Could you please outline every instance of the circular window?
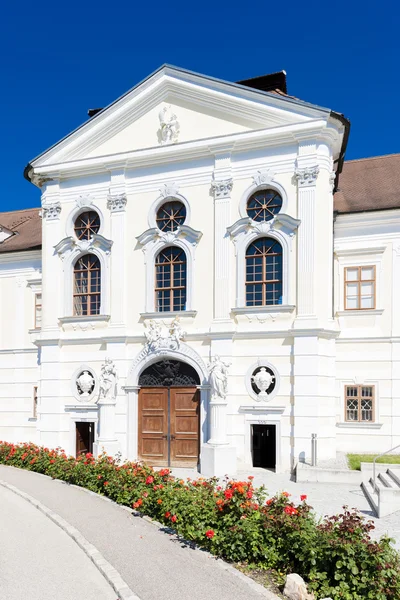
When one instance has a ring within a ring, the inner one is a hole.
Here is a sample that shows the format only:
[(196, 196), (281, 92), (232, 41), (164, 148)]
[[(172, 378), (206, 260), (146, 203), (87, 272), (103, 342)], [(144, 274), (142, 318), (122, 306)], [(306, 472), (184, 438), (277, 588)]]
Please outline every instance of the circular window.
[(279, 193), (271, 189), (265, 189), (257, 191), (251, 195), (247, 202), (247, 213), (250, 218), (255, 221), (268, 221), (274, 218), (274, 216), (282, 209), (282, 198)]
[(183, 225), (186, 219), (186, 206), (181, 202), (176, 200), (172, 200), (161, 205), (157, 212), (156, 221), (158, 228), (162, 231), (176, 231), (179, 226)]
[(82, 212), (75, 220), (74, 225), (74, 230), (76, 235), (79, 240), (87, 240), (91, 239), (93, 235), (98, 233), (100, 228), (100, 218), (97, 212), (93, 211)]

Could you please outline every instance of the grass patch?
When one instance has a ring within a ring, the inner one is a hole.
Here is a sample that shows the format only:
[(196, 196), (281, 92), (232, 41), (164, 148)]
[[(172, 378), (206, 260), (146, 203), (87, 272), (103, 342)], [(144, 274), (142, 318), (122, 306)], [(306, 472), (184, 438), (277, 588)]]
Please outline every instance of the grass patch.
[[(365, 462), (372, 463), (376, 455), (370, 454), (347, 454), (348, 463), (351, 470), (361, 470), (361, 462)], [(376, 461), (377, 463), (400, 464), (400, 455), (386, 455)]]

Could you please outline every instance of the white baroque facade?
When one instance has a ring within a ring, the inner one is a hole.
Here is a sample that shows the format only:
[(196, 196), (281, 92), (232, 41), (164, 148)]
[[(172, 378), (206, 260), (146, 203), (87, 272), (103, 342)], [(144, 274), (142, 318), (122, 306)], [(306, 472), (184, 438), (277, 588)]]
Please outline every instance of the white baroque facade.
[(234, 472), (237, 467), (256, 466), (286, 471), (311, 455), (311, 434), (317, 433), (319, 459), (332, 459), (337, 451), (383, 452), (400, 442), (397, 426), (400, 415), (400, 204), (391, 198), (371, 204), (363, 173), (378, 187), (379, 171), (368, 168), (372, 160), (347, 162), (341, 175), (349, 123), (338, 113), (288, 97), (284, 92), (233, 84), (165, 66), (27, 165), (25, 176), (41, 190), (41, 222), (36, 210), (0, 214), (0, 302), (3, 318), (0, 330), (0, 438), (14, 442), (31, 441), (51, 447), (61, 446), (70, 454), (83, 451), (121, 453), (125, 459), (142, 459), (156, 465), (197, 466), (207, 475)]

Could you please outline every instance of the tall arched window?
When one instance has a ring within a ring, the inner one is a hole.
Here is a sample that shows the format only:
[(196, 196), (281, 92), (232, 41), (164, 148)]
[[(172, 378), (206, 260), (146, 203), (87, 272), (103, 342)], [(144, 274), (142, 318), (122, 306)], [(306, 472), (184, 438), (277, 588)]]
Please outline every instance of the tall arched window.
[(101, 302), (101, 268), (99, 259), (94, 254), (88, 254), (79, 258), (74, 265), (73, 311), (74, 315), (78, 316), (99, 315)]
[(256, 306), (277, 305), (282, 304), (283, 291), (282, 258), (282, 247), (279, 242), (274, 239), (267, 237), (263, 237), (258, 239), (249, 245), (246, 251), (246, 306)]
[(183, 249), (171, 246), (160, 251), (155, 260), (155, 304), (157, 312), (178, 311), (182, 311), (186, 309), (187, 265), (186, 255)]

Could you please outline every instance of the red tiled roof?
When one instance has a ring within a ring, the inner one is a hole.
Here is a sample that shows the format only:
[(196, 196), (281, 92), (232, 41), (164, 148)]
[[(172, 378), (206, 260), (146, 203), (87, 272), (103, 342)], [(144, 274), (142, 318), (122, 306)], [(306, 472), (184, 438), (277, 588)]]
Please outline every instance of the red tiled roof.
[(340, 213), (348, 213), (400, 208), (400, 154), (396, 154), (352, 160), (344, 163), (343, 170), (339, 177), (339, 186), (334, 198), (334, 209)]
[(0, 253), (41, 249), (41, 228), (42, 226), (39, 208), (30, 209), (8, 212), (0, 213), (0, 225), (13, 232), (13, 235), (5, 239), (0, 245)]

